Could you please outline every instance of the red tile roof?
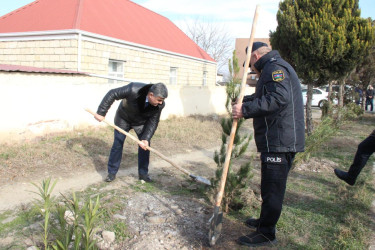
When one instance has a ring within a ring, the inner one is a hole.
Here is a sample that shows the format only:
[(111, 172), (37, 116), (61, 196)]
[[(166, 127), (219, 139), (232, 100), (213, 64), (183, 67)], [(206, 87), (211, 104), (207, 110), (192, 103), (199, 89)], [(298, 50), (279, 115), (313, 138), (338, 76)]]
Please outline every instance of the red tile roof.
[(43, 68), (27, 66), (14, 65), (4, 64), (0, 64), (0, 71), (15, 72), (22, 72), (41, 73), (48, 73), (67, 74), (79, 74), (86, 75), (86, 73), (82, 72), (66, 70), (52, 69), (47, 68)]
[(186, 55), (205, 60), (214, 61), (210, 56), (168, 19), (135, 3), (128, 0), (37, 0), (29, 4), (1, 17), (0, 18), (0, 33), (26, 32), (35, 31), (48, 31), (76, 29), (110, 37), (159, 49)]

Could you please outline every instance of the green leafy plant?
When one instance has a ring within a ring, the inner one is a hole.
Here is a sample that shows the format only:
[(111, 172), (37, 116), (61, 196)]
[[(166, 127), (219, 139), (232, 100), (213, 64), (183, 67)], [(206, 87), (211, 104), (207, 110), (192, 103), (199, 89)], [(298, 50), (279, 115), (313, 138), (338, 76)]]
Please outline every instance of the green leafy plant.
[[(68, 199), (68, 198), (64, 196), (64, 202), (72, 218), (70, 218), (70, 223), (72, 224), (74, 239), (74, 249), (96, 249), (95, 245), (96, 241), (92, 237), (95, 232), (95, 224), (98, 220), (100, 216), (99, 208), (100, 204), (99, 196), (98, 195), (94, 204), (90, 198), (81, 208), (79, 198), (73, 193), (72, 199)], [(64, 235), (70, 235), (70, 227), (66, 228)]]
[(41, 225), (44, 231), (43, 239), (44, 249), (49, 249), (50, 243), (49, 245), (49, 241), (50, 221), (51, 211), (53, 204), (54, 200), (52, 196), (52, 192), (57, 182), (57, 180), (56, 180), (51, 184), (51, 178), (42, 181), (42, 185), (40, 186), (34, 183), (31, 183), (37, 188), (39, 192), (32, 192), (37, 194), (42, 198), (42, 202), (37, 202), (37, 208), (38, 206), (40, 212), (44, 219), (44, 223)]
[(94, 204), (90, 198), (88, 202), (87, 201), (83, 209), (84, 213), (84, 220), (83, 224), (81, 228), (83, 232), (83, 243), (84, 249), (95, 249), (95, 245), (96, 241), (93, 240), (93, 236), (95, 232), (95, 224), (98, 220), (100, 214), (98, 210), (100, 205), (99, 199), (98, 195)]
[(57, 218), (58, 222), (56, 226), (52, 229), (52, 233), (53, 233), (56, 239), (55, 241), (55, 245), (53, 245), (54, 250), (63, 249), (68, 249), (70, 245), (73, 241), (74, 227), (75, 226), (67, 222), (65, 218), (66, 206), (57, 205)]
[[(94, 203), (91, 198), (82, 205), (78, 197), (73, 193), (72, 198), (70, 199), (63, 195), (63, 205), (56, 203), (55, 199), (51, 196), (53, 190), (57, 182), (55, 180), (51, 185), (51, 178), (47, 179), (42, 181), (42, 184), (39, 186), (33, 183), (37, 188), (39, 192), (35, 192), (42, 198), (42, 202), (38, 201), (36, 204), (44, 219), (44, 223), (42, 225), (44, 234), (43, 237), (43, 245), (44, 249), (50, 249), (52, 248), (56, 250), (69, 249), (97, 249), (93, 236), (95, 233), (95, 225), (98, 221), (100, 217), (100, 201), (98, 195)], [(56, 219), (56, 223), (52, 222), (55, 217)]]

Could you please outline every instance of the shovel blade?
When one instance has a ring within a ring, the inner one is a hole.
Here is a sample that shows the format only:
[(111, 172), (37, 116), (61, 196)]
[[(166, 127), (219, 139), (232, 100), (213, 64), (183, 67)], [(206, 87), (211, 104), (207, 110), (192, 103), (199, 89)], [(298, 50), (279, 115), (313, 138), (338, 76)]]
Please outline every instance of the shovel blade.
[(191, 174), (189, 176), (196, 181), (204, 184), (207, 185), (211, 186), (211, 184), (210, 180), (207, 179), (200, 176), (196, 176)]
[(209, 232), (209, 244), (210, 246), (214, 246), (216, 243), (221, 234), (222, 226), (223, 213), (218, 211), (220, 210), (220, 207), (219, 206), (215, 206), (213, 215), (210, 219), (209, 221), (210, 225)]

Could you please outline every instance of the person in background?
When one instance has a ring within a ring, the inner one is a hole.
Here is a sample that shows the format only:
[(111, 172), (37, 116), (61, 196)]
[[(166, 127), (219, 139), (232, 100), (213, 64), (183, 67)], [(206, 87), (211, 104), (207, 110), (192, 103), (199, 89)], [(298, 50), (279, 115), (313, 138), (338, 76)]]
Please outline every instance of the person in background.
[[(128, 132), (130, 129), (134, 129), (140, 141), (138, 152), (138, 169), (139, 179), (148, 182), (152, 181), (148, 174), (149, 158), (151, 152), (147, 150), (147, 146), (150, 146), (150, 141), (158, 126), (162, 109), (166, 106), (164, 101), (168, 95), (168, 91), (166, 87), (163, 83), (151, 84), (132, 82), (125, 86), (111, 90), (105, 95), (98, 108), (95, 117), (98, 121), (102, 121), (115, 100), (121, 100), (114, 119), (115, 125)], [(110, 153), (108, 163), (108, 175), (105, 181), (110, 182), (114, 180), (119, 169), (122, 157), (123, 147), (126, 136), (115, 129), (114, 134), (114, 141)]]
[(254, 42), (252, 48), (250, 63), (250, 67), (259, 77), (254, 95), (245, 96), (242, 104), (235, 103), (232, 107), (232, 117), (236, 119), (243, 118), (253, 118), (254, 135), (257, 149), (261, 154), (261, 189), (262, 205), (259, 219), (250, 218), (244, 223), (248, 226), (257, 230), (249, 235), (241, 236), (238, 240), (240, 244), (253, 247), (276, 243), (276, 225), (280, 217), (285, 193), (288, 174), (293, 162), (296, 153), (304, 151), (305, 139), (304, 109), (300, 82), (296, 73), (290, 64), (281, 58), (278, 51), (272, 51), (267, 44), (260, 42)]
[(361, 103), (363, 93), (362, 89), (358, 86), (356, 87), (355, 88), (355, 103), (358, 105), (362, 104)]
[(350, 167), (348, 172), (346, 172), (336, 168), (334, 171), (335, 175), (340, 179), (344, 181), (348, 184), (352, 186), (354, 185), (358, 176), (372, 154), (374, 153), (375, 149), (375, 130), (373, 130), (371, 134), (364, 140), (359, 144), (352, 164)]
[(374, 106), (373, 102), (374, 98), (374, 90), (372, 86), (373, 85), (369, 85), (367, 90), (366, 91), (366, 103), (365, 108), (366, 112), (368, 109), (368, 105), (372, 106), (371, 107), (370, 111), (373, 111), (373, 106)]

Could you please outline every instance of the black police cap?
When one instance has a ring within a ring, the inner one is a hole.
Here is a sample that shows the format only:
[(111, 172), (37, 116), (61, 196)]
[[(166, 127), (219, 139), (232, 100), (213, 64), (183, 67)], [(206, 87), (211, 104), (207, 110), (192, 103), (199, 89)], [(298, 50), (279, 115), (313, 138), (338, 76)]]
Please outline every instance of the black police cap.
[[(254, 42), (252, 46), (252, 52), (253, 52), (261, 47), (267, 47), (269, 46), (265, 43), (261, 42)], [(246, 47), (245, 52), (247, 54), (248, 47)], [(244, 61), (243, 66), (245, 66), (245, 62)], [(250, 68), (250, 65), (249, 66)]]
[(261, 42), (254, 42), (252, 48), (252, 52), (253, 52), (261, 47), (267, 47), (269, 46), (265, 43)]

